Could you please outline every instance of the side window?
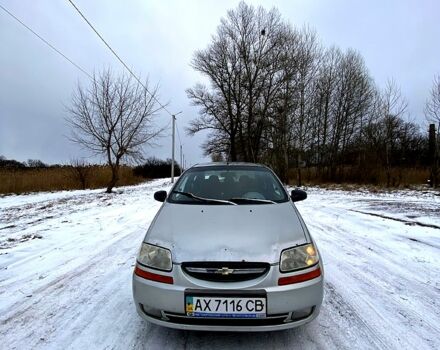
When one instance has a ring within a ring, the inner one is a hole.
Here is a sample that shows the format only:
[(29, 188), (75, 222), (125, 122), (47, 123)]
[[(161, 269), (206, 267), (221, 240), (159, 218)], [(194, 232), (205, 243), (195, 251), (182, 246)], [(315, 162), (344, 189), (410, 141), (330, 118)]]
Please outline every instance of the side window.
[(186, 177), (183, 181), (179, 183), (179, 185), (176, 189), (179, 191), (186, 191), (188, 186), (189, 178), (191, 177)]

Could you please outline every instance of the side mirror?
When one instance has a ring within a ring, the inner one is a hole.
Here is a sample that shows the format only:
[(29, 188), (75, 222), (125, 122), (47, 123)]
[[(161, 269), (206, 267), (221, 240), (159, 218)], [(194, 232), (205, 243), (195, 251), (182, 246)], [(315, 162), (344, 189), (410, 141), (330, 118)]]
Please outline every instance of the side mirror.
[(160, 202), (164, 202), (166, 200), (167, 196), (167, 192), (163, 190), (161, 190), (154, 193), (154, 199)]
[(307, 194), (305, 191), (298, 189), (296, 189), (291, 191), (291, 195), (290, 195), (293, 202), (301, 201), (306, 199), (307, 198)]

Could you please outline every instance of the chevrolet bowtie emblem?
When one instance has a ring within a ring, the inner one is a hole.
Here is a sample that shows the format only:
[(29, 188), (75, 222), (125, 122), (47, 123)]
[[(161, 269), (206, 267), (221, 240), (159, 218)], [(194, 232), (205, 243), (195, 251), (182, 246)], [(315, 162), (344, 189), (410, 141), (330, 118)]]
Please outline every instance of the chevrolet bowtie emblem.
[(227, 268), (229, 267), (222, 267), (222, 268), (217, 270), (216, 272), (217, 274), (228, 275), (233, 273), (235, 271), (232, 269)]

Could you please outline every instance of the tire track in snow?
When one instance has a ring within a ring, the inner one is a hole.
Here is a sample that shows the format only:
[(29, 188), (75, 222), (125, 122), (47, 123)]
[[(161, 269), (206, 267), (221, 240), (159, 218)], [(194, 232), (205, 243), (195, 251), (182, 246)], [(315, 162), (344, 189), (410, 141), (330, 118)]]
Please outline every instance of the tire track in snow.
[[(356, 220), (352, 220), (345, 214), (343, 209), (330, 207), (321, 207), (320, 212), (321, 217), (317, 218), (313, 210), (313, 222), (306, 219), (323, 255), (323, 259), (326, 264), (326, 281), (332, 280), (341, 289), (345, 284), (348, 291), (344, 291), (345, 300), (349, 300), (356, 295), (357, 301), (353, 306), (361, 314), (374, 312), (376, 316), (364, 315), (369, 319), (375, 319), (379, 324), (370, 325), (376, 332), (389, 339), (388, 343), (393, 344), (393, 339), (403, 347), (408, 349), (419, 348), (431, 348), (436, 336), (440, 331), (435, 320), (440, 318), (435, 300), (440, 300), (438, 291), (433, 286), (421, 287), (422, 281), (407, 278), (406, 266), (400, 266), (399, 261), (388, 261), (387, 257), (393, 256), (388, 249), (372, 239), (367, 240), (357, 234)], [(409, 305), (403, 305), (399, 295), (400, 291), (411, 294), (410, 301), (415, 300), (424, 304), (424, 312), (419, 312), (416, 307)], [(377, 222), (370, 223), (364, 220), (362, 224), (367, 229), (377, 226)], [(403, 322), (407, 324), (405, 336), (400, 337)], [(420, 274), (420, 268), (412, 273)], [(362, 259), (367, 263), (358, 263)], [(336, 221), (338, 225), (330, 225)], [(349, 233), (346, 228), (351, 228)], [(395, 320), (391, 323), (388, 319)], [(380, 224), (378, 228), (383, 229)], [(386, 280), (392, 278), (391, 282)]]
[[(96, 314), (103, 305), (108, 302), (121, 286), (117, 283), (120, 278), (118, 274), (126, 267), (117, 263), (123, 258), (125, 262), (132, 258), (134, 263), (134, 255), (137, 248), (137, 242), (141, 240), (143, 233), (135, 231), (121, 237), (111, 245), (102, 250), (86, 263), (79, 267), (62, 275), (35, 291), (35, 296), (32, 300), (26, 299), (14, 305), (9, 310), (13, 312), (0, 322), (3, 328), (0, 334), (3, 335), (20, 330), (30, 341), (33, 337), (34, 343), (28, 342), (29, 349), (39, 345), (45, 347), (53, 336), (55, 341), (57, 337), (65, 338), (62, 343), (55, 342), (64, 347), (72, 340), (72, 336), (80, 334), (82, 330), (86, 328), (90, 319), (79, 325), (75, 323), (75, 319), (82, 318), (82, 312), (91, 315)], [(28, 320), (44, 320), (44, 324), (36, 324)], [(131, 264), (128, 273), (124, 276), (131, 276)], [(117, 253), (109, 256), (109, 249)], [(126, 280), (123, 287), (131, 287)], [(101, 266), (108, 266), (108, 270), (104, 271)], [(130, 311), (134, 311), (134, 305), (130, 305)], [(34, 338), (43, 338), (43, 342)], [(10, 344), (13, 348), (15, 340)], [(107, 278), (107, 284), (103, 277)]]
[(368, 324), (360, 314), (356, 310), (337, 290), (336, 286), (326, 280), (325, 285), (325, 292), (327, 295), (328, 303), (333, 306), (333, 309), (337, 311), (344, 319), (351, 323), (351, 327), (355, 326), (360, 332), (364, 336), (369, 340), (369, 344), (375, 345), (377, 349), (390, 349), (393, 347), (386, 342), (383, 338), (379, 336), (377, 330), (373, 327)]
[(436, 229), (440, 229), (440, 226), (433, 224), (429, 224), (417, 221), (411, 220), (407, 220), (386, 215), (375, 213), (362, 211), (353, 209), (349, 209), (350, 211), (367, 215), (374, 216), (390, 220), (392, 220), (404, 223), (410, 225), (417, 225), (423, 227), (427, 227)]
[[(433, 340), (438, 334), (437, 324), (422, 323), (413, 327), (414, 320), (422, 314), (409, 305), (400, 305), (398, 310), (392, 310), (399, 302), (398, 289), (407, 288), (412, 302), (419, 303), (422, 311), (428, 308), (426, 301), (439, 295), (432, 286), (419, 287), (420, 280), (412, 281), (408, 278), (417, 275), (419, 266), (399, 266), (399, 257), (379, 239), (362, 236), (358, 224), (352, 222), (344, 209), (321, 205), (323, 201), (315, 202), (311, 201), (304, 204), (304, 217), (316, 240), (324, 257), (326, 276), (324, 305), (318, 318), (310, 324), (296, 329), (271, 333), (226, 333), (181, 331), (159, 327), (142, 321), (136, 313), (132, 300), (131, 285), (132, 263), (144, 232), (136, 229), (137, 216), (127, 210), (121, 231), (109, 231), (107, 236), (116, 238), (106, 246), (99, 246), (83, 263), (75, 266), (67, 262), (63, 271), (50, 281), (43, 281), (32, 299), (24, 298), (8, 309), (9, 316), (15, 315), (5, 323), (0, 323), (0, 334), (4, 348), (29, 349), (64, 348), (115, 349), (235, 349), (343, 349), (364, 348), (373, 349), (396, 348), (434, 348), (436, 343), (421, 337), (430, 331)], [(130, 195), (151, 196), (153, 189), (161, 189), (161, 185), (134, 189)], [(386, 225), (372, 219), (364, 222), (367, 230), (383, 231)], [(384, 294), (388, 284), (377, 282), (382, 273), (392, 277), (389, 284), (395, 294)], [(401, 324), (405, 318), (397, 312), (404, 311), (410, 316), (409, 324)], [(387, 302), (390, 306), (382, 310), (377, 307)], [(337, 225), (333, 225), (336, 216), (340, 216)], [(408, 276), (404, 274), (405, 269), (411, 272)], [(83, 254), (83, 247), (76, 252)], [(382, 268), (376, 271), (375, 264)], [(432, 309), (439, 304), (431, 304)]]

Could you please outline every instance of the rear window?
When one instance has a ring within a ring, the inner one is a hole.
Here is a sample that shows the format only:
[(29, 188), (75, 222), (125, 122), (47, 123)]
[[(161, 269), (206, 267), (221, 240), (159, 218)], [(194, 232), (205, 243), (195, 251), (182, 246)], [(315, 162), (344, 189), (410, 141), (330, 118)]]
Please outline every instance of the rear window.
[[(220, 200), (228, 200), (240, 198), (264, 200), (268, 200), (280, 203), (288, 201), (288, 198), (282, 185), (273, 172), (266, 168), (262, 167), (224, 165), (226, 166), (198, 167), (192, 168), (187, 171), (180, 177), (173, 190), (192, 194), (199, 197)], [(168, 199), (169, 202), (187, 204), (201, 204), (198, 200), (189, 197), (185, 195), (177, 193), (171, 193)]]

